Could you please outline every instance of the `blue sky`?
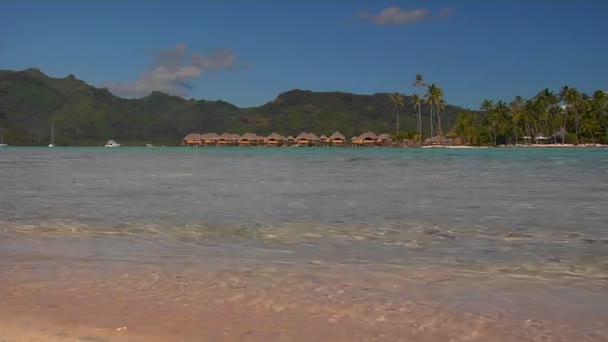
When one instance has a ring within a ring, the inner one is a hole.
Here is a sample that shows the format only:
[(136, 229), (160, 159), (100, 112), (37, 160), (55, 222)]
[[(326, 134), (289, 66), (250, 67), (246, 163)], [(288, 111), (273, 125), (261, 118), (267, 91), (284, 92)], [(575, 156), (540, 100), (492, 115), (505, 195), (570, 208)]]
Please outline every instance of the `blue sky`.
[(449, 103), (477, 109), (484, 98), (509, 100), (516, 95), (529, 96), (546, 87), (556, 89), (567, 84), (588, 92), (608, 88), (608, 47), (604, 37), (608, 32), (608, 1), (499, 1), (271, 1), (267, 0), (235, 1), (74, 1), (0, 1), (0, 69), (23, 69), (35, 66), (51, 76), (60, 77), (72, 74), (95, 86), (106, 86), (121, 96), (139, 96), (155, 88), (191, 98), (222, 99), (240, 106), (260, 105), (291, 89), (308, 89), (316, 91), (344, 91), (367, 94), (398, 91), (409, 95), (416, 90), (410, 85), (416, 73), (423, 73), (427, 82), (434, 82), (443, 88)]

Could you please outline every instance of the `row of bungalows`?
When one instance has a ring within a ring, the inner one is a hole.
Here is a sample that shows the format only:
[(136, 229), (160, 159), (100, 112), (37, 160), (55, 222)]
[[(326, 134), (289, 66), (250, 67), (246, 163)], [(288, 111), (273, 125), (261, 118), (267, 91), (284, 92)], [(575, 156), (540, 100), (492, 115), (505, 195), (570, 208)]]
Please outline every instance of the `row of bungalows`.
[(383, 134), (377, 135), (373, 132), (369, 131), (359, 136), (353, 136), (351, 139), (351, 144), (355, 146), (387, 146), (392, 144), (392, 138), (387, 134)]
[(342, 133), (336, 132), (329, 136), (321, 135), (320, 137), (313, 133), (307, 132), (303, 132), (295, 137), (289, 136), (286, 137), (277, 133), (273, 133), (265, 137), (252, 133), (247, 133), (243, 135), (228, 133), (224, 133), (220, 135), (213, 133), (206, 133), (202, 134), (194, 133), (188, 134), (183, 140), (182, 145), (189, 146), (293, 146), (387, 146), (392, 144), (392, 140), (389, 134), (383, 134), (377, 135), (373, 132), (367, 132), (359, 136), (353, 136), (349, 142)]
[(182, 145), (187, 146), (205, 147), (210, 146), (342, 146), (346, 145), (346, 139), (344, 135), (337, 131), (329, 137), (323, 135), (320, 137), (313, 133), (303, 132), (296, 137), (290, 136), (286, 137), (277, 133), (273, 133), (265, 137), (252, 133), (247, 133), (243, 135), (228, 133), (224, 133), (220, 135), (213, 133), (203, 133), (205, 134), (192, 133), (188, 134), (182, 141)]

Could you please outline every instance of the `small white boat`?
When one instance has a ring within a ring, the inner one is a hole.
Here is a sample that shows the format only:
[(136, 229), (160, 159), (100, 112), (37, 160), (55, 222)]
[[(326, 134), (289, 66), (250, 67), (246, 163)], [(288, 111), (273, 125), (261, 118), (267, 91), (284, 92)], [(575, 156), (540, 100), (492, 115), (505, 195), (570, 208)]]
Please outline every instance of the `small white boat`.
[(108, 140), (104, 147), (120, 147), (121, 145), (114, 140)]
[(156, 147), (152, 144), (147, 143), (146, 145), (145, 143), (145, 147)]

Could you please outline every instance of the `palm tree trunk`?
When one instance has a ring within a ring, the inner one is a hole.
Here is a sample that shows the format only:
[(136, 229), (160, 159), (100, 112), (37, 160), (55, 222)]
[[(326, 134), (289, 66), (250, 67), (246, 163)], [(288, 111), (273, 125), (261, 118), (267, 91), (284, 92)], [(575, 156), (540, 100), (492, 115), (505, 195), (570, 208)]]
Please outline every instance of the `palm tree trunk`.
[(397, 137), (399, 133), (399, 113), (397, 109), (395, 107), (396, 117), (397, 115), (396, 126), (396, 134), (395, 138), (397, 139)]
[(430, 137), (432, 140), (433, 136), (433, 106), (431, 103), (430, 108)]
[(552, 135), (553, 135), (554, 144), (557, 144), (556, 130), (555, 127), (555, 116), (553, 115), (550, 116), (552, 127), (552, 131), (553, 131)]
[(436, 113), (438, 120), (439, 135), (442, 136), (443, 136), (442, 132), (441, 119), (440, 110), (437, 110), (437, 113)]
[(580, 120), (579, 115), (578, 108), (575, 107), (575, 123), (576, 139), (578, 144), (580, 132)]
[(422, 139), (422, 130), (421, 113), (421, 107), (419, 103), (418, 106), (418, 126), (419, 140), (421, 143)]

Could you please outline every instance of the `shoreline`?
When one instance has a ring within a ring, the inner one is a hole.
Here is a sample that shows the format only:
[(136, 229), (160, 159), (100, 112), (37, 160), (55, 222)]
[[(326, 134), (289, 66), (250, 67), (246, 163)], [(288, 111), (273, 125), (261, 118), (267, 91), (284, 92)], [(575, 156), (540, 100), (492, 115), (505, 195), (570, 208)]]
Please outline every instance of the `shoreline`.
[[(12, 342), (43, 340), (56, 342), (73, 341), (263, 341), (398, 341), (403, 340), (436, 342), (450, 340), (483, 341), (506, 340), (598, 341), (608, 333), (608, 312), (589, 312), (584, 299), (598, 306), (603, 300), (599, 288), (592, 291), (584, 284), (568, 290), (550, 287), (536, 277), (496, 278), (480, 271), (453, 273), (449, 268), (435, 265), (346, 264), (339, 260), (272, 260), (250, 256), (208, 253), (187, 259), (171, 254), (137, 258), (124, 256), (121, 248), (140, 250), (149, 244), (138, 240), (108, 252), (113, 245), (82, 237), (65, 240), (57, 237), (34, 241), (29, 238), (24, 243), (36, 248), (28, 249), (20, 245), (21, 237), (12, 237), (12, 251), (5, 251), (0, 266), (0, 336)], [(583, 291), (578, 303), (565, 298), (565, 294), (578, 294)], [(91, 245), (99, 249), (89, 258)], [(516, 296), (504, 296), (515, 291)]]
[(158, 149), (164, 149), (169, 148), (174, 149), (178, 148), (183, 149), (249, 149), (253, 148), (274, 149), (416, 149), (420, 148), (427, 149), (437, 148), (458, 149), (523, 149), (546, 148), (552, 149), (559, 148), (608, 148), (608, 144), (541, 144), (521, 145), (514, 146), (510, 145), (492, 146), (453, 145), (434, 145), (412, 146), (208, 146), (204, 147), (190, 146), (155, 146), (151, 147), (141, 146), (132, 146), (124, 145), (120, 147), (116, 147), (110, 148), (102, 146), (54, 146), (53, 148), (43, 145), (9, 145), (0, 147), (0, 151), (4, 149), (25, 148), (41, 148), (48, 149), (77, 148), (119, 150), (124, 149), (132, 149), (137, 148), (153, 150)]

